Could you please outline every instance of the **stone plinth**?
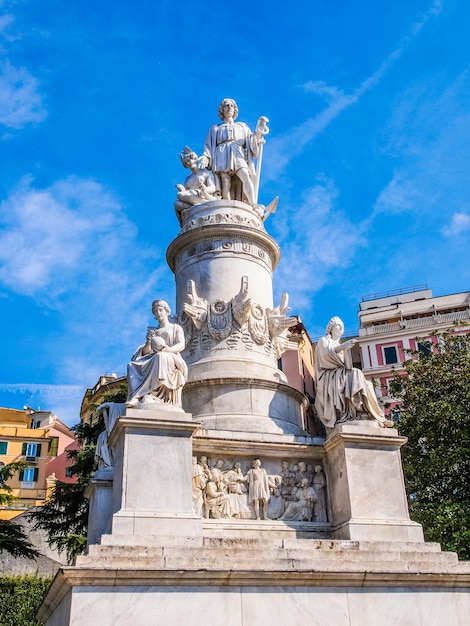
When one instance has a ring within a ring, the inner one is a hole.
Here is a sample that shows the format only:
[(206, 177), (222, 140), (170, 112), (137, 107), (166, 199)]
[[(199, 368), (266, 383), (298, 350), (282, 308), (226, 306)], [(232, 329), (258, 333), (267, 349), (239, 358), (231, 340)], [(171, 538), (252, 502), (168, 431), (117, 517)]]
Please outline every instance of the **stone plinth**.
[(112, 534), (141, 536), (150, 535), (188, 535), (193, 536), (201, 534), (201, 520), (193, 514), (191, 485), (192, 475), (192, 435), (199, 425), (192, 421), (190, 415), (171, 405), (151, 405), (157, 408), (143, 409), (127, 409), (125, 414), (118, 419), (111, 433), (110, 442), (114, 452), (115, 463), (114, 472)]
[[(283, 382), (255, 377), (251, 378), (241, 373), (237, 376), (235, 370), (232, 376), (219, 377), (216, 373), (204, 379), (204, 384), (200, 381), (191, 381), (186, 384), (184, 391), (184, 404), (197, 414), (202, 428), (229, 431), (237, 431), (247, 433), (274, 433), (290, 435), (305, 435), (304, 415), (308, 404), (307, 398), (301, 393)], [(240, 364), (235, 362), (233, 368)]]
[(441, 552), (437, 544), (389, 544), (385, 542), (323, 541), (295, 539), (274, 540), (261, 533), (257, 539), (247, 541), (205, 537), (202, 545), (190, 548), (168, 545), (151, 548), (93, 546), (89, 557), (79, 557), (76, 568), (66, 568), (56, 577), (38, 616), (49, 626), (77, 625), (95, 623), (105, 626), (183, 625), (204, 626), (215, 619), (228, 626), (306, 626), (322, 626), (333, 623), (342, 626), (395, 626), (403, 624), (467, 626), (470, 607), (470, 563), (459, 563), (455, 554)]
[(424, 541), (421, 525), (412, 522), (409, 517), (400, 453), (401, 446), (406, 443), (406, 438), (400, 437), (395, 429), (380, 428), (376, 422), (359, 421), (338, 425), (330, 435), (324, 445), (330, 470), (329, 475), (333, 533), (334, 539), (409, 541)]
[(97, 470), (90, 482), (85, 493), (85, 495), (90, 502), (87, 541), (87, 545), (98, 543), (102, 534), (111, 533), (111, 525), (113, 509), (113, 480), (114, 472), (112, 467)]

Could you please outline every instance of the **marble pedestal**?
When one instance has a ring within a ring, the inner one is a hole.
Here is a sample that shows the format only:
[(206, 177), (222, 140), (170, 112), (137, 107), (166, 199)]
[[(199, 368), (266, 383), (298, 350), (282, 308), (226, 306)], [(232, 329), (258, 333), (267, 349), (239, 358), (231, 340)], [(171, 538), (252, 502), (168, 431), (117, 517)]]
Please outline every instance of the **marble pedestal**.
[[(128, 409), (116, 422), (109, 439), (115, 461), (111, 503), (112, 513), (109, 531), (112, 535), (142, 537), (150, 535), (187, 536), (201, 536), (201, 519), (193, 514), (191, 485), (192, 465), (192, 435), (199, 425), (191, 420), (192, 416), (173, 406), (156, 404), (146, 409)], [(100, 527), (106, 526), (107, 511), (103, 509), (97, 516), (101, 518)], [(96, 518), (96, 509), (93, 499), (91, 505)]]
[(380, 428), (376, 422), (360, 421), (338, 425), (330, 434), (324, 445), (330, 470), (329, 475), (332, 519), (333, 529), (332, 538), (338, 539), (424, 542), (422, 527), (410, 520), (408, 510), (400, 453), (401, 446), (406, 443), (406, 438), (400, 437), (395, 429)]
[(113, 509), (113, 481), (114, 471), (112, 467), (97, 470), (91, 480), (85, 493), (86, 498), (90, 501), (88, 530), (87, 539), (87, 545), (95, 544), (99, 542), (102, 535), (107, 534), (111, 532), (111, 528)]

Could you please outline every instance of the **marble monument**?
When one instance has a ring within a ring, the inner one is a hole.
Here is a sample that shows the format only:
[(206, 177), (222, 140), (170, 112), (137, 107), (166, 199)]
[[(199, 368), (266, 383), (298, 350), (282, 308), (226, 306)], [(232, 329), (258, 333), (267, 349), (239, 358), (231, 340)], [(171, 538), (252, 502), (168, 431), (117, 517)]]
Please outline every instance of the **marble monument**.
[(210, 127), (200, 155), (187, 147), (180, 153), (181, 164), (192, 172), (176, 189), (175, 207), (179, 231), (167, 249), (167, 261), (176, 278), (175, 320), (166, 302), (157, 299), (151, 307), (159, 326), (148, 328), (144, 342), (130, 359), (128, 371), (129, 396), (125, 405), (104, 405), (106, 428), (97, 451), (99, 467), (89, 486), (90, 522), (87, 554), (59, 572), (38, 614), (47, 626), (98, 624), (106, 626), (182, 625), (205, 626), (215, 617), (228, 626), (287, 625), (394, 626), (398, 624), (467, 624), (470, 607), (470, 563), (460, 563), (455, 554), (442, 553), (438, 545), (424, 542), (422, 527), (410, 520), (399, 449), (407, 442), (384, 416), (371, 387), (349, 360), (350, 342), (340, 343), (343, 326), (339, 318), (332, 318), (316, 349), (317, 410), (326, 428), (326, 437), (314, 437), (307, 428), (308, 397), (290, 386), (277, 361), (286, 350), (298, 350), (288, 331), (298, 320), (291, 316), (287, 292), (274, 303), (272, 280), (281, 253), (278, 244), (265, 229), (266, 219), (276, 208), (277, 198), (266, 206), (258, 201), (262, 155), (268, 129), (266, 116), (260, 116), (253, 130), (238, 119), (238, 105), (227, 97), (219, 105), (220, 123)]

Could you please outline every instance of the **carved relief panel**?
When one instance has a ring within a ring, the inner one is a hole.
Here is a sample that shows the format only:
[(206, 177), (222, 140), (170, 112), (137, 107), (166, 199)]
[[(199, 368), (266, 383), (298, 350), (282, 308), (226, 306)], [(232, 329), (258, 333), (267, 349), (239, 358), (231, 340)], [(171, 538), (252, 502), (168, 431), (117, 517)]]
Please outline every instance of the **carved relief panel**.
[(193, 457), (193, 509), (195, 514), (210, 519), (230, 519), (234, 520), (259, 519), (306, 522), (324, 524), (328, 522), (326, 497), (326, 478), (321, 464), (302, 460), (296, 462), (288, 461), (275, 461), (267, 462), (268, 469), (265, 469), (263, 459), (257, 458), (250, 461), (245, 459), (211, 459), (204, 455)]

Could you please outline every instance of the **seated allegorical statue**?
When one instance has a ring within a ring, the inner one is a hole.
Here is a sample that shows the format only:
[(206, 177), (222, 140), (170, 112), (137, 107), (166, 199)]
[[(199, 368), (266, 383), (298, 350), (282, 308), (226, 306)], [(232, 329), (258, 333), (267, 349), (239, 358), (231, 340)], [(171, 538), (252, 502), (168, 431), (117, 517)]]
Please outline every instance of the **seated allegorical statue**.
[(158, 328), (152, 328), (148, 330), (145, 343), (139, 347), (133, 356), (127, 370), (128, 392), (126, 407), (138, 407), (143, 404), (156, 403), (166, 403), (181, 406), (181, 391), (187, 379), (188, 372), (186, 364), (179, 353), (185, 348), (185, 342), (183, 330), (180, 326), (169, 321), (170, 307), (164, 300), (155, 300), (152, 304), (152, 311), (159, 324)]
[(320, 339), (316, 347), (315, 354), (316, 391), (315, 407), (319, 417), (325, 426), (332, 428), (339, 422), (362, 419), (372, 419), (377, 421), (380, 426), (387, 427), (393, 426), (393, 422), (387, 419), (378, 403), (372, 384), (365, 377), (362, 371), (353, 367), (350, 351), (356, 342), (355, 338), (340, 344), (340, 339), (344, 331), (344, 325), (339, 317), (333, 317), (327, 325), (325, 336)]
[(220, 194), (217, 190), (215, 178), (211, 171), (199, 167), (197, 154), (186, 146), (180, 154), (180, 159), (184, 167), (191, 170), (191, 174), (185, 179), (184, 184), (176, 184), (177, 198), (174, 206), (180, 225), (182, 222), (182, 211), (192, 206), (220, 198)]

